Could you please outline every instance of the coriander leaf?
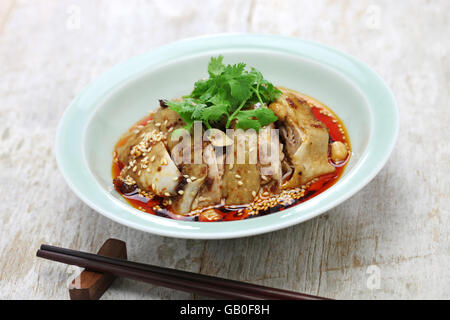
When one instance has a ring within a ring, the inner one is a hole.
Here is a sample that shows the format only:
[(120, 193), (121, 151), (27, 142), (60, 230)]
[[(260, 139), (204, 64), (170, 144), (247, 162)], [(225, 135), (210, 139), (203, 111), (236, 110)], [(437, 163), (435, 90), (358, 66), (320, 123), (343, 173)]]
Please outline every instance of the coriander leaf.
[(251, 84), (252, 79), (248, 77), (238, 77), (240, 78), (232, 79), (229, 81), (229, 85), (231, 90), (231, 96), (235, 99), (239, 101), (247, 100), (250, 97), (251, 93)]
[(232, 78), (235, 77), (237, 77), (243, 74), (246, 64), (242, 63), (238, 63), (240, 64), (231, 65), (227, 65), (224, 70), (227, 75), (228, 76)]
[(226, 96), (226, 93), (222, 92), (223, 93), (218, 93), (209, 99), (208, 102), (212, 104), (212, 105), (221, 106), (227, 111), (227, 112), (231, 110), (231, 105), (229, 101)]
[(209, 88), (199, 97), (198, 97), (200, 101), (205, 102), (211, 98), (216, 94), (217, 89), (215, 85), (216, 84), (210, 84)]
[(269, 83), (266, 80), (260, 87), (260, 94), (263, 99), (267, 101), (273, 101), (277, 99), (282, 93), (280, 90), (273, 86), (273, 84)]
[(236, 117), (237, 121), (236, 126), (237, 128), (246, 129), (255, 129), (257, 132), (262, 127), (276, 121), (278, 119), (275, 115), (272, 110), (265, 107), (260, 108), (249, 110), (242, 110), (237, 113)]
[(261, 73), (262, 72), (260, 72), (256, 69), (252, 67), (251, 70), (250, 74), (253, 76), (256, 83), (262, 83), (262, 82), (264, 79)]
[(194, 110), (192, 113), (191, 118), (196, 120), (201, 118), (202, 114), (204, 109), (207, 108), (207, 105), (202, 103), (197, 103)]
[(211, 77), (218, 76), (225, 70), (225, 64), (224, 66), (222, 62), (223, 60), (223, 56), (220, 56), (216, 58), (212, 57), (208, 66), (208, 72)]
[(183, 101), (172, 101), (168, 103), (169, 108), (177, 112), (186, 123), (186, 128), (189, 129), (192, 125), (194, 121), (200, 120), (210, 129), (212, 125), (218, 128), (229, 127), (233, 120), (237, 120), (237, 126), (241, 128), (253, 128), (258, 130), (262, 126), (269, 124), (277, 119), (269, 109), (265, 108), (251, 109), (252, 105), (259, 103), (262, 107), (277, 99), (281, 92), (263, 77), (262, 73), (252, 67), (248, 72), (244, 63), (240, 63), (233, 65), (223, 65), (223, 56), (211, 57), (208, 67), (209, 78), (195, 82), (194, 88), (189, 96), (183, 97)]
[(190, 98), (180, 101), (166, 101), (166, 105), (168, 105), (169, 109), (174, 111), (178, 113), (179, 116), (183, 119), (186, 124), (186, 129), (188, 130), (192, 127), (193, 123), (192, 115), (196, 108), (195, 102), (191, 99)]
[(190, 96), (194, 98), (198, 98), (206, 92), (210, 86), (209, 82), (205, 80), (200, 80), (194, 83), (194, 89), (190, 95)]
[(213, 105), (213, 106), (206, 108), (202, 110), (201, 119), (202, 120), (206, 122), (208, 127), (213, 123), (218, 121), (219, 120), (224, 116), (228, 115), (226, 109), (227, 108), (222, 105)]

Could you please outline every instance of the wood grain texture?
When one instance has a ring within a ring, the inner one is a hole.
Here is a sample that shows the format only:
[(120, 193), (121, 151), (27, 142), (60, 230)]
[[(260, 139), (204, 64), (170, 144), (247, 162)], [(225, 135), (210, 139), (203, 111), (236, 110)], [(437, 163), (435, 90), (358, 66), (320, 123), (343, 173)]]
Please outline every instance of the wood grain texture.
[[(68, 299), (68, 280), (79, 271), (63, 265), (36, 259), (34, 255), (41, 242), (93, 252), (107, 239), (112, 237), (127, 241), (129, 259), (339, 299), (425, 298), (450, 299), (450, 198), (450, 150), (449, 146), (450, 56), (449, 34), (450, 3), (445, 0), (384, 1), (266, 0), (168, 1), (47, 0), (31, 1), (1, 1), (0, 9), (0, 204), (0, 299)], [(317, 218), (287, 229), (255, 237), (218, 241), (180, 240), (151, 235), (122, 226), (99, 215), (82, 203), (69, 189), (57, 169), (53, 151), (57, 124), (64, 110), (81, 89), (113, 65), (158, 46), (181, 38), (219, 32), (250, 32), (282, 34), (321, 42), (354, 55), (374, 68), (394, 91), (401, 114), (401, 127), (398, 143), (388, 163), (376, 178), (359, 193), (338, 207)], [(192, 295), (119, 278), (104, 295), (103, 299), (164, 299), (199, 298)], [(371, 278), (371, 270), (379, 270), (379, 289), (366, 284)]]
[[(92, 271), (90, 270), (86, 269), (72, 281), (69, 286), (69, 295), (71, 300), (98, 300), (106, 291), (117, 277), (111, 274)], [(103, 256), (122, 259), (127, 259), (126, 243), (120, 240), (111, 238), (106, 240), (97, 253), (98, 255)]]

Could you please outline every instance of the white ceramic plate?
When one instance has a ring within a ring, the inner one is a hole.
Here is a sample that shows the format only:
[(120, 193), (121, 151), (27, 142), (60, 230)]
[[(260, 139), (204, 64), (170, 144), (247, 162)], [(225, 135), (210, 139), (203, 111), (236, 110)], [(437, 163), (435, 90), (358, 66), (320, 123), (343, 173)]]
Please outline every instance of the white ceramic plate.
[[(343, 202), (367, 184), (380, 170), (387, 160), (394, 146), (399, 126), (399, 116), (393, 95), (382, 79), (369, 67), (352, 57), (336, 50), (319, 44), (286, 37), (241, 34), (237, 35), (222, 35), (189, 39), (164, 46), (119, 65), (107, 72), (85, 89), (67, 109), (59, 125), (56, 146), (56, 156), (59, 167), (68, 184), (81, 199), (96, 211), (120, 223), (137, 229), (171, 237), (211, 239), (233, 238), (259, 234), (287, 227), (312, 218)], [(224, 55), (224, 63), (243, 62), (260, 70), (267, 79), (276, 85), (292, 89), (313, 97), (329, 106), (343, 121), (348, 130), (353, 150), (351, 158), (343, 175), (337, 183), (324, 192), (304, 203), (280, 212), (245, 220), (213, 223), (178, 221), (143, 213), (129, 205), (112, 187), (111, 165), (113, 148), (122, 133), (151, 110), (158, 107), (158, 99), (178, 97), (190, 93), (195, 81), (207, 75), (207, 66), (210, 56)]]

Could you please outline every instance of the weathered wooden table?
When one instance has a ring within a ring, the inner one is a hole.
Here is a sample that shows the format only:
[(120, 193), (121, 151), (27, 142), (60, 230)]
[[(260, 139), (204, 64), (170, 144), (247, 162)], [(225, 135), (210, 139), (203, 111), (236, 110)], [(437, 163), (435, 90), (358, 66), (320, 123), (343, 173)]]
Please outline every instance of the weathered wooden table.
[[(37, 259), (34, 254), (41, 242), (95, 252), (108, 237), (115, 237), (128, 242), (130, 259), (340, 299), (425, 298), (450, 298), (450, 221), (449, 217), (450, 171), (449, 125), (450, 77), (450, 5), (449, 1), (262, 1), (225, 0), (209, 1), (141, 1), (73, 0), (23, 1), (1, 0), (0, 9), (0, 299), (18, 298), (33, 299), (68, 299), (67, 280), (76, 270), (64, 265)], [(322, 42), (354, 55), (371, 65), (391, 86), (397, 98), (401, 116), (401, 128), (397, 145), (387, 165), (369, 185), (345, 203), (317, 218), (291, 228), (255, 237), (218, 241), (197, 241), (166, 238), (137, 231), (112, 222), (89, 208), (71, 192), (57, 169), (53, 151), (57, 124), (65, 108), (83, 87), (113, 65), (157, 46), (186, 37), (219, 32), (251, 32), (283, 34)], [(118, 280), (105, 295), (104, 299), (161, 299), (196, 298), (191, 295), (128, 280)]]

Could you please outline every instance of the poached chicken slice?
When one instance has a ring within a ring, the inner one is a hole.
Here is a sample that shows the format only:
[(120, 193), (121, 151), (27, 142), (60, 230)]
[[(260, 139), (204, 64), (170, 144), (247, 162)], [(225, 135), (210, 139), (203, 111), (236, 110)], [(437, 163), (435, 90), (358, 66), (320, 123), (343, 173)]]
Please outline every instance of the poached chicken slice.
[[(241, 205), (251, 203), (259, 191), (261, 183), (260, 171), (257, 159), (257, 132), (248, 129), (245, 133), (241, 130), (235, 130), (233, 139), (234, 143), (231, 147), (234, 151), (227, 153), (223, 183), (223, 194), (226, 205)], [(231, 158), (227, 158), (231, 155)]]
[(176, 198), (173, 199), (172, 208), (176, 213), (181, 214), (185, 214), (190, 212), (193, 203), (199, 191), (207, 176), (207, 166), (204, 164), (183, 164), (181, 170), (186, 183), (185, 182), (184, 188), (178, 190), (179, 194)]
[(282, 146), (280, 143), (278, 134), (273, 123), (262, 128), (259, 133), (258, 140), (258, 151), (260, 167), (261, 183), (267, 186), (272, 193), (276, 193), (281, 190), (282, 174), (282, 167), (281, 162), (284, 157), (282, 150)]
[(286, 152), (294, 168), (294, 172), (282, 185), (283, 189), (298, 187), (319, 176), (334, 172), (335, 168), (328, 162), (328, 150), (329, 134), (326, 126), (315, 118), (311, 108), (308, 104), (307, 101), (291, 92), (285, 91), (276, 101), (268, 106), (275, 114), (278, 117), (280, 132), (284, 139)]
[(151, 114), (151, 119), (143, 126), (134, 126), (121, 137), (119, 144), (116, 148), (119, 161), (123, 164), (127, 164), (132, 156), (130, 153), (133, 147), (139, 143), (147, 133), (157, 132), (161, 134), (163, 138), (162, 140), (171, 152), (173, 145), (177, 143), (170, 138), (170, 133), (179, 128), (183, 127), (185, 124), (176, 112), (171, 110), (166, 107), (160, 107), (158, 110)]
[(128, 175), (134, 179), (138, 187), (142, 190), (151, 192), (159, 196), (164, 197), (176, 195), (176, 189), (178, 185), (178, 181), (181, 177), (181, 174), (177, 167), (172, 160), (164, 144), (160, 141), (151, 145), (151, 149), (144, 156), (142, 155), (131, 160), (127, 167), (124, 168), (122, 175), (125, 177)]
[[(192, 137), (186, 137), (174, 147), (172, 151), (172, 155), (181, 169), (184, 180), (182, 186), (177, 189), (178, 196), (173, 199), (172, 208), (177, 214), (185, 214), (191, 212), (192, 205), (198, 194), (202, 185), (207, 177), (208, 171), (208, 167), (202, 160), (202, 158), (196, 159), (195, 152), (202, 152), (203, 144), (201, 140), (197, 141)], [(187, 151), (188, 158), (183, 157)]]
[(222, 185), (224, 170), (224, 154), (217, 154), (215, 149), (212, 144), (207, 144), (203, 151), (203, 157), (204, 161), (208, 167), (208, 173), (206, 178), (192, 206), (192, 209), (210, 206), (221, 203), (222, 197)]

